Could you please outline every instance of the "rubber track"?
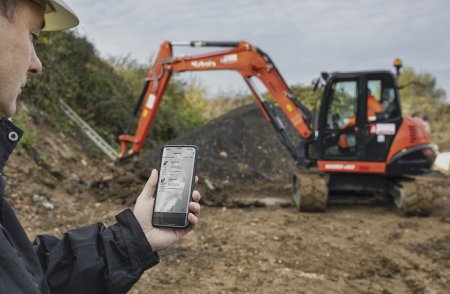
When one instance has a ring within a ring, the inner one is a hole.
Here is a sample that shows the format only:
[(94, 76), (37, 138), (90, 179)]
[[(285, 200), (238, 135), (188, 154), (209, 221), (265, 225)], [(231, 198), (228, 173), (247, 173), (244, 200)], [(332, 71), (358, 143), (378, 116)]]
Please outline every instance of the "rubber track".
[(300, 194), (300, 204), (296, 206), (299, 211), (314, 212), (322, 212), (326, 210), (328, 199), (328, 189), (326, 181), (318, 174), (296, 173), (295, 175), (297, 178), (298, 183), (297, 187)]
[(407, 216), (426, 216), (431, 215), (434, 196), (432, 190), (423, 183), (419, 181), (413, 180), (415, 181), (403, 181), (399, 183), (401, 187), (399, 188), (401, 196), (395, 202), (397, 206), (402, 213)]

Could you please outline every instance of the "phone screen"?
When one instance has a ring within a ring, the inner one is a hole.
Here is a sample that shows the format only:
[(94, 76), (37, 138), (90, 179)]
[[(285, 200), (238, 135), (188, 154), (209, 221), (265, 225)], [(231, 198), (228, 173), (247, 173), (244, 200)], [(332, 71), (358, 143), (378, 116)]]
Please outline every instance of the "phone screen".
[(188, 205), (191, 198), (194, 182), (195, 162), (198, 149), (194, 146), (164, 146), (162, 152), (161, 165), (156, 196), (153, 220), (154, 225), (171, 226), (187, 226)]

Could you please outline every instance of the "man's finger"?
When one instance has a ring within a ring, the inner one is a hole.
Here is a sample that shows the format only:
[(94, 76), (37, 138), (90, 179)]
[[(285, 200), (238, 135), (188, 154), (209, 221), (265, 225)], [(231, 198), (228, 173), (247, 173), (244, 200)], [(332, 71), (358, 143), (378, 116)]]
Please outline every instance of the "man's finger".
[(200, 204), (199, 204), (196, 202), (190, 202), (189, 205), (189, 210), (196, 216), (198, 216), (200, 212), (201, 208)]
[(190, 223), (190, 229), (193, 229), (194, 226), (197, 225), (198, 221), (198, 219), (194, 214), (190, 213), (189, 212), (188, 219)]
[(199, 202), (201, 198), (201, 196), (199, 192), (200, 191), (194, 190), (192, 196), (192, 200), (196, 202)]

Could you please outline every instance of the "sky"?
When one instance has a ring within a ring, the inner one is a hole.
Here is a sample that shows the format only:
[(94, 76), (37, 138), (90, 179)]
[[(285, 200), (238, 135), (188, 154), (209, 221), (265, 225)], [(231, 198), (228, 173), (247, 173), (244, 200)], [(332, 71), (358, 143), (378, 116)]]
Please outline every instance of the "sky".
[[(438, 86), (445, 89), (449, 102), (450, 90), (450, 1), (442, 0), (419, 1), (415, 0), (242, 0), (113, 0), (103, 1), (81, 0), (65, 0), (79, 16), (81, 23), (76, 30), (92, 42), (103, 57), (113, 56), (120, 57), (128, 56), (143, 64), (150, 64), (151, 57), (157, 52), (161, 43), (166, 40), (177, 41), (205, 40), (210, 41), (234, 41), (245, 40), (257, 46), (270, 56), (288, 83), (308, 85), (322, 72), (391, 69), (394, 58), (400, 57), (405, 65), (413, 68), (419, 72), (429, 72), (437, 78)], [(179, 78), (198, 78), (209, 94), (246, 92), (246, 86), (240, 75), (234, 72), (208, 72), (198, 73), (184, 73)], [(175, 55), (193, 55), (203, 51), (185, 47), (175, 47)], [(216, 48), (207, 48), (210, 52)]]

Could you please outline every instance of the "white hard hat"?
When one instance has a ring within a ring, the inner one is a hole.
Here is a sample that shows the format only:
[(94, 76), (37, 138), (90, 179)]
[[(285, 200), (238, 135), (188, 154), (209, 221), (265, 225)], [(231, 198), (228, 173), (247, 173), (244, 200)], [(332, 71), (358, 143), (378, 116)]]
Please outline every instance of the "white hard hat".
[(79, 24), (79, 20), (75, 13), (73, 12), (63, 0), (46, 0), (45, 23), (45, 27), (44, 25), (43, 31), (56, 31), (68, 29), (76, 26)]

